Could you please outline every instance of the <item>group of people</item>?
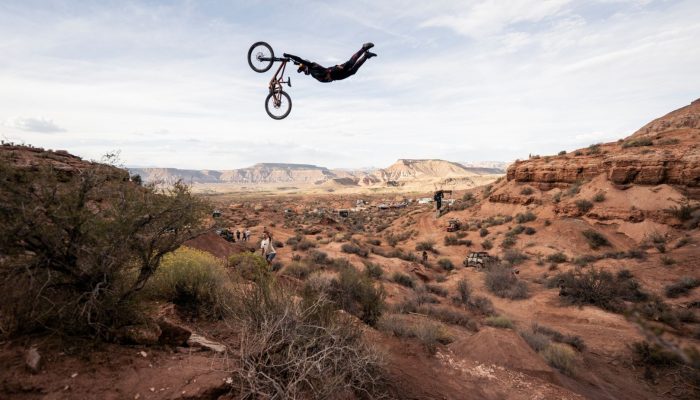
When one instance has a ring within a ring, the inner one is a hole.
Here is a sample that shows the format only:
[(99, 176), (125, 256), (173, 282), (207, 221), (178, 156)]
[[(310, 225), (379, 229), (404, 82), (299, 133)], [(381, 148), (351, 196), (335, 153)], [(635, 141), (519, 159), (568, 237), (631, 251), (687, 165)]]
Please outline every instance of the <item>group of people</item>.
[(249, 241), (251, 236), (251, 233), (249, 229), (241, 230), (237, 229), (235, 232), (235, 240), (233, 241), (241, 241), (241, 240), (245, 242)]

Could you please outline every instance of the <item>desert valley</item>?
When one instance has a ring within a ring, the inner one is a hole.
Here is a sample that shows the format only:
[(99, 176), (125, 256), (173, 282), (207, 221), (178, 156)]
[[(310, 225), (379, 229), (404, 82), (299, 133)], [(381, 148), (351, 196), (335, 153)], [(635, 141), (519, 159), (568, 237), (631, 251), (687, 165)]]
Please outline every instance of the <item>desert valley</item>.
[[(482, 166), (438, 160), (401, 160), (384, 169), (354, 171), (295, 164), (259, 164), (245, 169), (216, 171), (145, 168), (127, 170), (54, 151), (5, 143), (0, 148), (1, 247), (0, 354), (0, 399), (280, 399), (285, 398), (374, 399), (697, 399), (700, 394), (700, 171), (700, 100), (652, 121), (618, 142), (596, 143), (575, 151), (536, 155), (505, 165)], [(259, 251), (263, 232), (270, 233), (277, 255), (268, 266)], [(436, 214), (433, 196), (435, 190), (450, 190)], [(247, 242), (235, 233), (248, 230), (252, 237)]]

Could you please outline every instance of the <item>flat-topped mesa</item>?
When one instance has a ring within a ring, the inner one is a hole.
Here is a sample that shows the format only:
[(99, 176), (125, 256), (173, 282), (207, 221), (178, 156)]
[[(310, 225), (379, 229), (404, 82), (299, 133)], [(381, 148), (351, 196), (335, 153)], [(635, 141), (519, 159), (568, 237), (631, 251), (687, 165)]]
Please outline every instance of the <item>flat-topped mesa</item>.
[(507, 179), (519, 182), (528, 182), (538, 185), (542, 189), (566, 186), (573, 183), (588, 180), (603, 173), (614, 184), (638, 184), (645, 185), (670, 184), (691, 187), (700, 187), (700, 99), (689, 105), (666, 115), (651, 122), (627, 138), (616, 143), (599, 144), (564, 155), (547, 157), (537, 157), (513, 163), (507, 170)]

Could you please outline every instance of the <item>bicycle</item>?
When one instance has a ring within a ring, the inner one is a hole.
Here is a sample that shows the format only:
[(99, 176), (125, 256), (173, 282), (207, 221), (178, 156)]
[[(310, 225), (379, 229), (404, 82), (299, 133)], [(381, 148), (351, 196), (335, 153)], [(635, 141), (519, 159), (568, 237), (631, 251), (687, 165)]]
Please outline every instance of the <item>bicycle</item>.
[(260, 41), (253, 44), (248, 51), (248, 62), (250, 67), (256, 72), (263, 73), (269, 70), (275, 62), (281, 62), (281, 64), (273, 76), (268, 85), (269, 93), (265, 100), (265, 108), (268, 115), (272, 118), (278, 120), (284, 119), (290, 114), (292, 106), (292, 102), (290, 97), (282, 88), (283, 83), (291, 87), (291, 78), (284, 79), (284, 75), (287, 63), (291, 61), (296, 65), (300, 64), (292, 59), (299, 57), (283, 53), (283, 58), (275, 57), (272, 47), (268, 43)]

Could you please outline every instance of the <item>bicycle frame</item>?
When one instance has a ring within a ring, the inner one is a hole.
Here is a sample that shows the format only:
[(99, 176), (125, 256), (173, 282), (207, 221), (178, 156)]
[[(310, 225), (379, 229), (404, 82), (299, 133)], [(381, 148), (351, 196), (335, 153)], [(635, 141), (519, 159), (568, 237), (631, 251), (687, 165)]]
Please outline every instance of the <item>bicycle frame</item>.
[(291, 60), (288, 58), (279, 58), (275, 57), (272, 61), (280, 61), (281, 64), (275, 73), (270, 81), (269, 86), (270, 93), (272, 93), (274, 98), (275, 105), (278, 106), (281, 102), (282, 84), (286, 84), (291, 86), (291, 80), (284, 81), (284, 73), (286, 69), (286, 65)]

